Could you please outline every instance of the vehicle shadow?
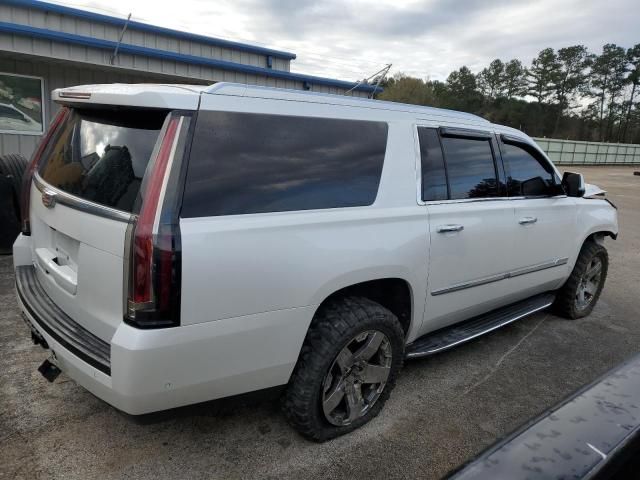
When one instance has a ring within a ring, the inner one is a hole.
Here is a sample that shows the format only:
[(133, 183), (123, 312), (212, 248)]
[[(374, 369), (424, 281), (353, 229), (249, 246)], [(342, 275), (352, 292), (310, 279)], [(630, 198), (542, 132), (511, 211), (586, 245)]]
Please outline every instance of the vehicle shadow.
[(223, 398), (141, 415), (132, 415), (113, 409), (122, 416), (139, 425), (151, 425), (167, 421), (185, 419), (197, 417), (222, 418), (236, 416), (240, 417), (245, 414), (258, 408), (264, 409), (274, 414), (280, 411), (280, 398), (284, 391), (285, 385)]

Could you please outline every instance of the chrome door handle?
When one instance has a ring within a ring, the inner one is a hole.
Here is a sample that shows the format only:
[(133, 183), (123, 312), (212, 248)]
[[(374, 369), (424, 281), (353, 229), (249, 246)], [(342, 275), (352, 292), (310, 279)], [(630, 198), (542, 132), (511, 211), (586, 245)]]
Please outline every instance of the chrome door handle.
[(536, 218), (538, 217), (523, 217), (519, 219), (519, 224), (523, 225), (536, 223), (538, 219)]
[(463, 225), (455, 225), (449, 224), (451, 225), (442, 225), (437, 227), (437, 232), (440, 233), (455, 232), (459, 232), (463, 230), (464, 229)]

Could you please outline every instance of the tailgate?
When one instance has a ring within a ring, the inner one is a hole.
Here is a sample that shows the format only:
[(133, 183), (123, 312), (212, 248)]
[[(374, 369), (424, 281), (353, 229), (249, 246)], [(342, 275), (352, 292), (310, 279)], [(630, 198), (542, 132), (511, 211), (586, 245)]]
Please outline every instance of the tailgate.
[(32, 242), (32, 256), (40, 283), (51, 300), (77, 323), (102, 340), (109, 341), (124, 318), (124, 265), (125, 239), (128, 223), (139, 207), (138, 192), (167, 111), (100, 107), (81, 110), (72, 109), (50, 138), (43, 152), (30, 192), (30, 218)]

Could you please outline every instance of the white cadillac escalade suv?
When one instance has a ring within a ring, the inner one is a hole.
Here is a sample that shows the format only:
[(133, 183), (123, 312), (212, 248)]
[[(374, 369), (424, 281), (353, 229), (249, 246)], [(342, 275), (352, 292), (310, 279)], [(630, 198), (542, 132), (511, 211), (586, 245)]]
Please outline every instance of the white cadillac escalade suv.
[(602, 240), (618, 235), (616, 210), (595, 186), (585, 185), (580, 174), (565, 173), (564, 178), (527, 135), (464, 113), (341, 96), (221, 83), (208, 87), (173, 85), (95, 85), (54, 90), (53, 97), (62, 106), (26, 171), (23, 192), (23, 230), (13, 247), (18, 298), (34, 340), (53, 351), (40, 370), (51, 379), (60, 370), (97, 396), (126, 413), (137, 415), (282, 385), (284, 411), (291, 424), (308, 438), (322, 441), (353, 430), (376, 416), (389, 396), (404, 359), (434, 354), (548, 307), (570, 320), (589, 315), (598, 299), (607, 275), (608, 257)]

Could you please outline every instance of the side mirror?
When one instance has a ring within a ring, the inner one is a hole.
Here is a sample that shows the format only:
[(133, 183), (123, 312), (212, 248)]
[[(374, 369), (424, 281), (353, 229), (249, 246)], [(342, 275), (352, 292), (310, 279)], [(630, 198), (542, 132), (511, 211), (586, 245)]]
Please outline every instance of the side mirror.
[(568, 197), (582, 197), (585, 193), (585, 184), (583, 175), (579, 173), (569, 172), (564, 172), (562, 180), (562, 185)]

